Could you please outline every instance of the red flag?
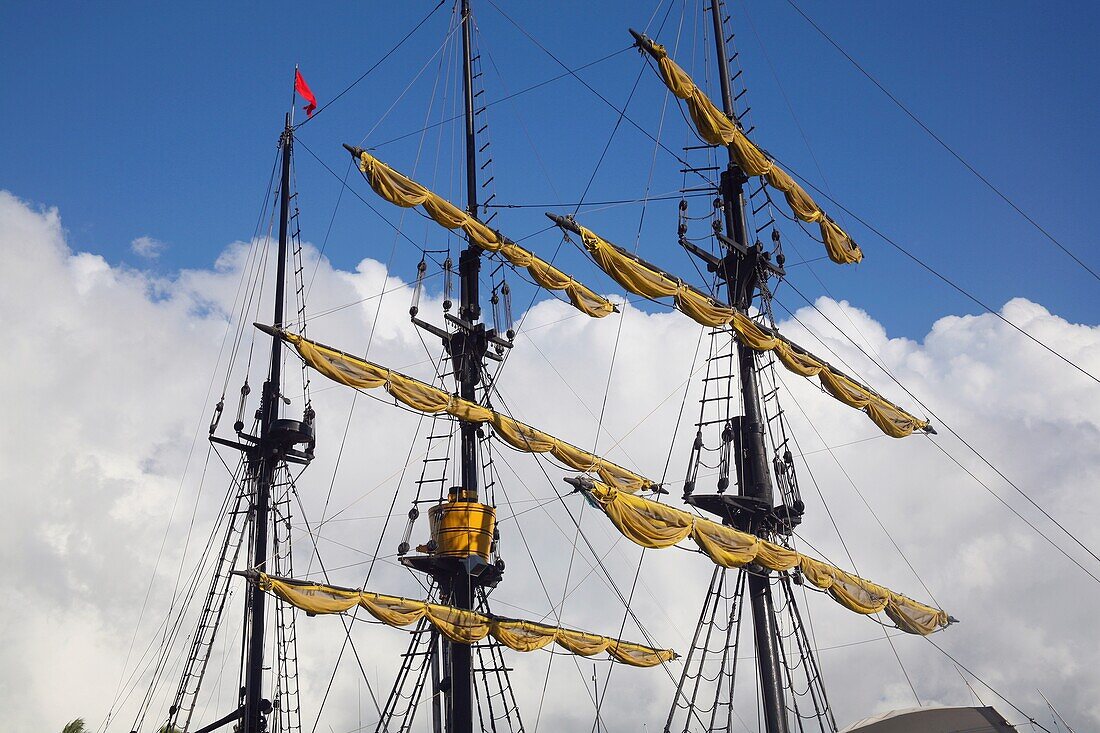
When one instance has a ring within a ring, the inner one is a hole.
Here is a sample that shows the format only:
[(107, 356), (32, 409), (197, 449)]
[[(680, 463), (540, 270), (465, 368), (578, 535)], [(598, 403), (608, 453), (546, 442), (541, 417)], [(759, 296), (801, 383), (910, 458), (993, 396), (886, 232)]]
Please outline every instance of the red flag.
[(311, 117), (314, 111), (317, 107), (317, 102), (315, 96), (302, 76), (300, 72), (296, 68), (295, 73), (295, 90), (308, 104), (304, 107), (307, 117)]

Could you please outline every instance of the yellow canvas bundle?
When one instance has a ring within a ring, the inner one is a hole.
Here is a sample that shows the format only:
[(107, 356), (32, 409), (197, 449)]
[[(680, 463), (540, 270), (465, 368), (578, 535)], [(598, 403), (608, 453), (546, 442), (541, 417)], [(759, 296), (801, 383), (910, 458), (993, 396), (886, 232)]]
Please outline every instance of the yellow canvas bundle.
[(445, 412), (468, 422), (489, 423), (503, 440), (518, 450), (533, 453), (548, 453), (568, 467), (578, 471), (595, 473), (606, 483), (624, 491), (632, 492), (652, 488), (654, 482), (627, 469), (483, 406), (465, 400), (424, 382), (357, 357), (352, 356), (292, 333), (283, 331), (278, 334), (296, 349), (306, 363), (334, 381), (353, 387), (367, 389), (383, 387), (398, 401), (407, 406), (429, 414)]
[[(425, 604), (405, 598), (359, 593), (358, 598), (358, 603), (373, 616), (387, 625), (396, 626), (404, 626), (414, 623), (424, 616), (426, 611)], [(282, 597), (282, 593), (277, 593)]]
[(432, 219), (447, 229), (460, 229), (467, 234), (471, 242), (488, 251), (498, 252), (514, 265), (526, 268), (533, 280), (545, 289), (565, 292), (573, 306), (592, 317), (604, 317), (615, 310), (610, 302), (524, 248), (506, 239), (471, 215), (419, 184), (394, 170), (364, 150), (358, 153), (359, 168), (375, 192), (390, 203), (406, 208), (421, 206)]
[(929, 423), (912, 415), (847, 377), (835, 373), (828, 365), (776, 334), (766, 331), (745, 314), (712, 298), (671, 275), (662, 272), (630, 255), (619, 247), (574, 222), (585, 247), (599, 266), (618, 283), (630, 292), (651, 298), (673, 297), (677, 309), (702, 325), (710, 327), (729, 325), (744, 344), (757, 351), (774, 351), (782, 364), (789, 370), (804, 377), (817, 376), (827, 392), (845, 404), (864, 411), (883, 432), (892, 437), (900, 438), (927, 427)]
[(688, 537), (717, 565), (734, 568), (752, 563), (776, 571), (785, 571), (798, 567), (808, 582), (825, 591), (840, 604), (853, 611), (866, 615), (885, 611), (900, 629), (909, 633), (926, 635), (948, 625), (949, 619), (944, 611), (920, 603), (823, 562), (725, 525), (640, 497), (620, 492), (611, 487), (594, 482), (585, 491), (600, 507), (623, 535), (640, 546), (651, 548), (669, 547)]
[(642, 36), (640, 44), (657, 62), (661, 78), (672, 93), (686, 102), (692, 119), (702, 139), (710, 145), (727, 145), (740, 167), (748, 176), (763, 176), (772, 187), (782, 192), (793, 213), (801, 220), (819, 224), (820, 232), (830, 258), (839, 264), (856, 263), (862, 260), (862, 251), (849, 235), (833, 222), (800, 185), (746, 137), (737, 124), (731, 120), (699, 89), (690, 76), (669, 57), (665, 48)]
[(345, 589), (272, 577), (260, 572), (255, 579), (260, 588), (311, 614), (343, 613), (358, 605), (376, 619), (389, 626), (398, 627), (408, 626), (424, 618), (452, 642), (470, 645), (489, 636), (515, 651), (528, 652), (543, 648), (552, 642), (572, 653), (584, 656), (591, 656), (607, 651), (612, 658), (634, 667), (651, 667), (676, 658), (675, 651), (658, 649), (591, 633), (528, 621), (500, 618), (454, 607), (358, 590)]
[(495, 621), (494, 637), (512, 649), (523, 652), (528, 652), (540, 649), (554, 642), (556, 629), (534, 622), (515, 620)]

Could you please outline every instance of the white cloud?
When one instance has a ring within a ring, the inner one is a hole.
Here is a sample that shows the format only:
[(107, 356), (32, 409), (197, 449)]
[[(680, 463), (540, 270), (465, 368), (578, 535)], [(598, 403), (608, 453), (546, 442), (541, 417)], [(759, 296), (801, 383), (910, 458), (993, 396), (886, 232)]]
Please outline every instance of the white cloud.
[(140, 256), (147, 259), (155, 259), (159, 257), (167, 247), (166, 243), (148, 236), (142, 236), (132, 240), (130, 247), (131, 251)]
[[(57, 210), (39, 210), (0, 192), (0, 255), (19, 266), (6, 268), (0, 288), (6, 347), (0, 371), (7, 422), (0, 438), (0, 544), (5, 592), (0, 598), (0, 705), (10, 730), (51, 730), (80, 715), (97, 726), (112, 703), (162, 543), (165, 549), (126, 670), (133, 668), (168, 609), (185, 543), (192, 552), (204, 542), (229, 479), (216, 455), (208, 456), (203, 432), (224, 381), (223, 336), (251, 250), (241, 242), (227, 247), (213, 267), (163, 279), (69, 250)], [(862, 574), (916, 597), (926, 595), (833, 460), (837, 458), (940, 603), (963, 621), (934, 639), (994, 687), (1037, 715), (1046, 708), (1034, 690), (1040, 687), (1079, 730), (1100, 724), (1100, 658), (1094, 619), (1100, 588), (922, 438), (861, 440), (877, 434), (867, 418), (821, 395), (809, 382), (783, 374), (789, 414), (807, 460), (799, 475), (809, 512), (800, 534), (828, 557), (849, 565), (810, 479), (815, 478)], [(794, 322), (782, 327), (810, 348), (825, 350), (906, 405), (913, 402), (828, 324), (827, 318), (848, 329), (926, 404), (1091, 546), (1100, 546), (1095, 490), (1100, 474), (1100, 390), (991, 316), (945, 317), (920, 341), (890, 338), (871, 316), (848, 304), (824, 300), (797, 315), (826, 345)], [(352, 396), (313, 375), (313, 398), (319, 417), (318, 459), (297, 484), (307, 515), (314, 522), (327, 510), (320, 548), (335, 583), (360, 584), (395, 491), (397, 519), (387, 529), (371, 588), (414, 596), (419, 586), (392, 562), (425, 441), (413, 439), (419, 418), (366, 398)], [(502, 451), (498, 500), (508, 576), (492, 597), (499, 613), (541, 616), (569, 590), (562, 622), (614, 634), (624, 612), (583, 542), (571, 552), (577, 529), (532, 457)], [(588, 320), (557, 301), (542, 301), (531, 310), (498, 387), (516, 416), (587, 447), (595, 440), (618, 322)], [(608, 456), (656, 477), (662, 474), (700, 331), (678, 313), (647, 314), (627, 308), (598, 445)], [(408, 289), (379, 263), (366, 258), (354, 271), (337, 271), (306, 248), (317, 271), (309, 304), (314, 314), (368, 299), (310, 321), (310, 336), (350, 349), (363, 349), (373, 328), (370, 357), (421, 376), (432, 374), (427, 353), (407, 319)], [(841, 726), (879, 710), (912, 705), (910, 692), (879, 627), (815, 594), (807, 602), (831, 699)], [(695, 555), (670, 550), (646, 552), (633, 608), (658, 642), (686, 651), (710, 568)], [(603, 719), (612, 731), (661, 728), (673, 690), (664, 671), (615, 668)], [(1096, 374), (1100, 369), (1100, 328), (1067, 323), (1036, 304), (1017, 298), (1002, 313)], [(555, 657), (540, 728), (591, 727), (591, 661)], [(304, 721), (311, 727), (344, 634), (336, 619), (314, 618), (300, 623)], [(893, 640), (923, 700), (965, 705), (973, 700), (954, 667), (925, 640), (903, 636)], [(564, 499), (619, 588), (628, 593), (640, 550), (618, 539), (604, 519), (574, 496)], [(353, 656), (346, 652), (320, 726), (343, 733), (374, 717)], [(374, 692), (384, 699), (407, 635), (375, 625), (357, 624), (353, 634)], [(943, 429), (936, 441), (1097, 575), (1097, 567)], [(548, 655), (508, 656), (528, 730), (534, 729)], [(227, 711), (234, 694), (233, 644), (208, 673), (225, 694), (201, 702), (210, 713)], [(682, 427), (667, 472), (671, 483), (681, 480), (691, 435)], [(139, 684), (110, 729), (128, 730), (143, 687)], [(230, 378), (223, 424), (235, 419), (240, 368)], [(296, 571), (310, 564), (308, 535), (298, 524)], [(1021, 717), (974, 682), (977, 693), (1016, 722)], [(154, 730), (168, 704), (160, 697), (141, 730)], [(338, 472), (332, 477), (345, 425), (351, 425)], [(261, 364), (268, 344), (256, 339), (253, 364)], [(751, 661), (744, 661), (744, 690), (752, 690)], [(415, 447), (403, 481), (398, 481), (411, 441)], [(421, 305), (424, 314), (438, 313), (438, 297)], [(241, 350), (246, 355), (255, 333), (248, 329)], [(291, 382), (292, 412), (302, 409)], [(695, 422), (690, 400), (682, 423)], [(623, 635), (641, 637), (632, 620)], [(253, 398), (263, 376), (252, 373)], [(546, 467), (558, 488), (561, 471)], [(253, 308), (246, 320), (267, 320)]]

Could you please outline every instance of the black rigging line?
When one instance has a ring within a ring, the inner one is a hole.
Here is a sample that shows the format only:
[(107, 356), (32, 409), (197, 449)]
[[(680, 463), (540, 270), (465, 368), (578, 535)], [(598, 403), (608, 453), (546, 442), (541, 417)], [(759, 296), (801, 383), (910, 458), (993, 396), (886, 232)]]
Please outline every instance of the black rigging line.
[[(599, 420), (593, 447), (594, 453), (603, 424), (612, 377), (619, 347), (621, 334), (625, 318), (619, 318), (617, 326), (615, 340), (601, 407)], [(665, 480), (690, 387), (690, 373), (697, 357), (703, 333), (701, 329), (692, 361), (689, 365), (689, 384), (685, 386), (684, 395), (673, 434), (661, 481)], [(655, 144), (653, 152), (635, 239), (635, 252), (639, 244), (650, 199), (649, 194), (656, 166), (657, 147)], [(638, 559), (618, 634), (618, 638), (622, 638), (628, 618), (628, 610), (633, 601), (646, 553), (646, 547), (641, 547)], [(598, 700), (592, 732), (598, 733), (601, 709), (606, 698), (615, 665), (608, 667), (604, 682), (604, 692), (602, 696), (597, 693)], [(669, 93), (665, 93), (657, 135), (658, 141), (663, 131)], [(624, 113), (641, 79), (642, 71), (640, 70), (624, 109)], [(661, 24), (663, 28), (674, 5), (671, 1)], [(581, 198), (582, 202), (595, 178), (595, 170)], [(677, 43), (683, 26), (684, 13), (681, 11), (680, 26), (677, 32)], [(610, 138), (599, 161), (603, 161), (611, 142)], [(623, 120), (621, 115), (615, 126), (616, 131)], [(574, 213), (580, 210), (582, 204), (578, 203)], [(595, 672), (593, 679), (595, 685)]]
[(653, 201), (676, 200), (687, 197), (711, 197), (710, 193), (704, 192), (700, 193), (684, 194), (678, 193), (666, 195), (652, 196), (647, 198), (594, 201), (514, 204), (490, 204), (482, 205), (486, 208), (500, 208), (513, 209), (536, 208), (544, 209), (551, 208), (558, 209), (579, 206), (598, 206), (602, 205), (611, 206), (626, 204), (642, 204)]
[[(361, 674), (376, 709), (381, 714), (380, 708), (357, 648), (351, 637), (351, 630), (352, 624), (355, 620), (355, 615), (349, 620), (346, 614), (339, 614), (345, 630), (345, 636), (336, 665), (333, 671), (334, 678), (345, 649), (350, 645)], [(295, 484), (291, 480), (290, 489), (298, 505), (305, 526), (314, 546), (314, 552), (319, 562), (325, 583), (331, 583), (326, 567), (320, 557), (317, 544), (320, 535), (315, 535), (305, 514), (305, 508)], [(326, 691), (318, 710), (317, 718), (314, 722), (313, 732), (315, 732), (326, 700), (333, 684), (330, 678), (329, 686)], [(373, 569), (373, 560), (377, 558), (377, 554), (372, 560)]]
[(788, 4), (801, 16), (827, 41), (849, 61), (857, 70), (871, 82), (914, 122), (992, 191), (1072, 260), (1096, 279), (1100, 281), (1100, 273), (1085, 263), (1027, 213), (930, 128), (912, 111), (885, 87), (829, 35), (792, 0), (787, 0)]
[[(546, 460), (542, 454), (532, 453), (535, 461), (547, 482), (557, 494), (556, 501), (560, 502), (592, 556), (595, 564), (592, 568), (593, 573), (598, 568), (602, 573), (604, 582), (618, 597), (627, 613), (633, 620), (648, 645), (656, 649), (658, 646), (641, 620), (630, 606), (626, 598), (588, 537), (581, 528), (580, 521), (565, 500), (566, 496), (557, 489), (557, 485), (550, 477), (546, 469), (546, 463), (554, 464)], [(676, 681), (669, 666), (669, 662), (661, 662), (660, 665), (674, 685)], [(508, 407), (500, 392), (495, 391), (507, 411)], [(702, 725), (703, 721), (695, 714), (697, 721)]]
[[(564, 597), (561, 605), (555, 604), (546, 585), (525, 534), (517, 520), (517, 530), (530, 559), (537, 578), (550, 606), (549, 614), (553, 615), (557, 624), (561, 626), (561, 612), (564, 606)], [(553, 654), (548, 660), (546, 675), (543, 682), (543, 691), (540, 697), (539, 705), (536, 715), (534, 728), (536, 732), (540, 721), (542, 709), (548, 687), (548, 681), (553, 658)], [(518, 475), (504, 457), (500, 456), (503, 462), (513, 473), (518, 479)], [(598, 714), (599, 709), (597, 700), (590, 696)], [(580, 673), (579, 662), (574, 657), (574, 663)], [(538, 506), (544, 510), (547, 504), (543, 503)], [(555, 496), (549, 503), (558, 501)], [(507, 493), (502, 484), (502, 488), (507, 499)], [(521, 485), (527, 488), (525, 483), (520, 480)], [(568, 583), (566, 583), (566, 592), (568, 589)]]
[[(641, 73), (636, 79), (624, 106), (621, 110), (617, 107), (609, 102), (614, 109), (619, 112), (619, 116), (616, 120), (607, 142), (604, 147), (603, 151), (592, 172), (587, 184), (575, 206), (574, 213), (579, 211), (590, 188), (604, 160), (612, 142), (620, 126), (623, 119), (626, 118), (626, 109), (633, 97), (641, 78)], [(567, 72), (554, 78), (560, 78), (566, 75), (571, 75), (580, 80), (575, 71), (585, 68), (585, 66), (580, 67), (576, 70), (571, 69), (546, 49), (514, 20), (504, 12), (490, 0), (490, 4), (518, 30), (526, 37), (541, 49), (552, 57)], [(521, 331), (528, 315), (538, 293), (537, 288), (533, 293), (528, 305), (524, 312), (516, 329), (517, 333)], [(559, 243), (549, 261), (552, 266), (560, 251), (561, 245), (566, 241), (573, 242), (565, 233)], [(507, 362), (512, 352), (504, 357), (504, 359), (493, 378), (494, 385)], [(662, 28), (672, 8), (671, 4), (662, 21)], [(596, 438), (598, 440), (600, 429), (598, 426)], [(650, 137), (658, 144), (660, 144), (658, 139)], [(654, 11), (654, 18), (660, 5)], [(631, 48), (629, 45), (624, 51)], [(518, 273), (518, 269), (512, 268)], [(553, 184), (551, 180), (551, 186), (553, 189)], [(621, 330), (621, 319), (619, 327)], [(540, 230), (540, 233), (547, 230)], [(547, 228), (553, 228), (553, 225)], [(636, 123), (632, 123), (637, 127)], [(522, 239), (517, 241), (523, 241)]]
[(604, 161), (617, 132), (619, 128), (641, 80), (643, 70), (640, 70), (631, 88), (627, 98), (596, 164), (575, 208), (573, 213), (576, 214), (580, 209)]
[[(690, 163), (662, 143), (652, 134), (632, 118), (626, 114), (625, 109), (621, 109), (577, 74), (576, 72), (584, 68), (572, 69), (556, 55), (525, 30), (510, 16), (506, 13), (492, 0), (487, 0), (498, 12), (537, 47), (541, 50), (585, 87), (636, 129), (672, 156), (685, 167), (693, 170), (710, 185), (714, 185), (714, 182), (694, 170)], [(636, 46), (632, 45), (623, 50), (629, 50)]]
[(335, 203), (326, 231), (324, 238), (318, 252), (317, 263), (314, 268), (308, 285), (303, 295), (303, 299), (307, 299), (320, 268), (321, 262), (332, 232), (333, 226), (343, 198), (344, 191), (348, 188), (347, 184), (347, 180), (350, 174), (354, 161), (350, 158), (342, 180), (342, 184)]
[[(772, 159), (784, 166), (789, 172), (826, 199), (916, 263), (963, 295), (1075, 369), (1099, 384), (1100, 378), (1085, 369), (1009, 320), (981, 300), (904, 248), (902, 246), (806, 179), (799, 175), (795, 171), (773, 155)], [(529, 34), (517, 23), (491, 0), (487, 1), (533, 43), (606, 104), (619, 113), (621, 117), (675, 158), (679, 162), (690, 168), (690, 164), (662, 143), (638, 123), (579, 76), (554, 54)]]
[[(991, 469), (1029, 503), (1093, 558), (1100, 563), (1100, 555), (1086, 545), (1073, 533), (1032, 498), (981, 453), (912, 392), (883, 364), (876, 361), (853, 339), (830, 319), (794, 285), (789, 282), (787, 284), (819, 314), (845, 337), (862, 355), (870, 360), (958, 440), (972, 453)], [(1084, 567), (1016, 511), (1011, 510), (1052, 545), (1094, 579), (1100, 581), (1095, 575)], [(807, 327), (783, 304), (779, 303), (780, 307), (805, 328)], [(1007, 507), (1010, 506), (979, 479), (980, 484), (996, 497)], [(934, 445), (954, 460), (936, 441), (931, 440)], [(967, 471), (973, 477), (978, 480), (974, 474)], [(813, 333), (808, 327), (807, 332)]]
[[(597, 59), (572, 69), (566, 67), (567, 71), (495, 100), (486, 103), (483, 108), (487, 108), (522, 95), (582, 70), (586, 69), (603, 62), (630, 50), (634, 46), (627, 46)], [(463, 114), (458, 114), (431, 124), (417, 130), (412, 131), (371, 146), (371, 149), (377, 149), (431, 129), (463, 118)]]
[[(619, 129), (631, 101), (641, 81), (642, 72), (639, 71), (616, 121), (587, 182), (573, 211), (574, 215), (579, 211), (597, 176)], [(620, 318), (617, 325), (616, 336), (610, 362), (603, 400), (593, 442), (593, 451), (595, 450), (603, 424), (607, 402), (608, 389), (613, 373), (624, 319)], [(577, 538), (575, 534), (572, 544), (568, 568), (562, 593), (568, 593), (569, 577), (577, 547)], [(603, 699), (596, 690), (595, 695), (595, 718), (593, 730), (598, 730)], [(628, 609), (637, 583), (638, 576), (637, 571), (630, 592), (630, 598), (624, 601)], [(576, 526), (577, 536), (581, 533), (579, 521)], [(644, 550), (639, 559), (639, 572)], [(565, 601), (567, 596), (563, 596), (562, 603), (563, 611)], [(622, 626), (625, 627), (626, 617), (625, 612)], [(608, 669), (608, 681), (612, 671)], [(551, 669), (548, 664), (547, 677)], [(584, 505), (582, 505), (581, 512), (583, 517)], [(620, 639), (622, 630), (620, 627)]]
[[(340, 445), (336, 461), (336, 467), (334, 470), (323, 509), (321, 519), (321, 525), (323, 525), (328, 511), (329, 503), (331, 498), (334, 485), (341, 458), (343, 454), (355, 407), (355, 396), (353, 395), (348, 414), (347, 421), (344, 428), (344, 433)], [(369, 353), (378, 322), (381, 309), (386, 291), (384, 282), (379, 296), (374, 316), (371, 325), (370, 332), (368, 336), (367, 345), (364, 354)], [(387, 259), (386, 268), (387, 272), (390, 270), (396, 251), (398, 239), (395, 237), (388, 260)], [(341, 197), (344, 191), (350, 188), (347, 184), (347, 176), (350, 171), (351, 165), (351, 160), (341, 183)], [(445, 38), (440, 50), (435, 53), (439, 53), (445, 49), (453, 31), (453, 29)], [(415, 166), (419, 161), (420, 155), (423, 145), (423, 139), (418, 149)], [(310, 149), (310, 153), (316, 159), (318, 158)], [(420, 248), (423, 255), (426, 255), (424, 248)], [(400, 227), (394, 227), (400, 235)], [(310, 566), (312, 563), (313, 555), (310, 559)], [(420, 423), (418, 423), (417, 429), (419, 432)], [(368, 579), (371, 571), (368, 569)], [(421, 423), (424, 417), (421, 416)], [(373, 563), (370, 569), (373, 570)], [(438, 366), (436, 370), (438, 376)], [(410, 456), (412, 451), (410, 446)], [(405, 217), (403, 212), (402, 219)], [(426, 63), (424, 68), (428, 67)], [(381, 542), (381, 536), (378, 541)], [(440, 6), (436, 6), (436, 10)], [(442, 57), (440, 62), (442, 65)], [(424, 71), (422, 67), (421, 73)], [(394, 500), (396, 502), (396, 494)], [(406, 469), (408, 462), (406, 462)], [(403, 470), (402, 479), (404, 474)], [(320, 559), (319, 555), (316, 556)], [(331, 229), (331, 221), (330, 226)], [(326, 239), (327, 242), (327, 234)], [(388, 518), (387, 523), (388, 526)]]
[[(125, 670), (134, 647), (141, 622), (144, 616), (174, 516), (175, 509), (184, 485), (196, 444), (205, 418), (201, 416), (192, 439), (170, 514), (169, 521), (166, 525), (152, 575), (144, 597), (132, 638), (129, 644), (123, 668), (112, 704), (99, 730), (109, 727), (124, 684), (130, 684), (126, 677)], [(279, 158), (278, 152), (276, 152), (251, 241), (253, 251), (271, 195), (276, 175)], [(208, 404), (230, 332), (230, 326), (227, 325), (220, 345), (217, 359), (208, 384), (204, 405)], [(223, 397), (231, 375), (234, 357), (241, 338), (241, 327), (239, 323), (230, 350), (230, 355), (226, 370), (226, 378), (222, 389)], [(247, 288), (249, 277), (247, 261), (243, 267), (234, 301), (234, 306)], [(165, 623), (170, 619), (177, 596), (179, 581), (178, 573)], [(211, 451), (208, 450), (196, 499), (196, 506), (203, 487)], [(188, 541), (194, 524), (194, 513), (188, 531)], [(247, 309), (246, 305), (242, 302), (242, 313)], [(183, 563), (182, 555), (180, 569)]]
[[(418, 250), (427, 255), (422, 247), (403, 232), (400, 227), (394, 224), (353, 188), (348, 186), (348, 190), (400, 236), (407, 241)], [(296, 137), (295, 142), (308, 152), (316, 161), (338, 180), (343, 181), (341, 177), (304, 143)], [(442, 267), (442, 262), (434, 257), (430, 257), (436, 264)]]
[(343, 96), (362, 81), (395, 52), (418, 30), (445, 4), (447, 0), (442, 0), (426, 15), (416, 25), (376, 62), (343, 90), (319, 108), (304, 121), (293, 127), (296, 130), (309, 122)]
[(993, 688), (984, 680), (964, 665), (957, 660), (928, 636), (922, 636), (926, 640), (958, 667), (970, 674), (976, 680), (1007, 703), (1018, 713), (1026, 718), (1030, 724), (1039, 728), (1048, 733), (1054, 733), (1030, 716), (1010, 700)]
[[(341, 192), (345, 189), (351, 190), (353, 194), (392, 228), (396, 233), (390, 254), (390, 259), (387, 263), (387, 271), (392, 261), (399, 239), (403, 237), (421, 251), (423, 256), (427, 256), (427, 252), (404, 233), (399, 226), (393, 224), (353, 189), (347, 185), (347, 175), (341, 178), (307, 146), (303, 144), (303, 146), (311, 156), (335, 177), (341, 180)], [(357, 650), (350, 636), (350, 626), (346, 616), (342, 616), (346, 634), (335, 665), (315, 720), (313, 729), (315, 732), (320, 720), (321, 712), (331, 690), (341, 661), (348, 645), (350, 645), (358, 665), (377, 709), (378, 705), (371, 688)], [(336, 470), (334, 470), (332, 480), (322, 513), (321, 521), (317, 528), (318, 533), (315, 537), (308, 523), (306, 525), (313, 540), (314, 550), (310, 557), (311, 564), (314, 557), (319, 561), (327, 583), (328, 573), (321, 559), (317, 541), (321, 527), (325, 523), (334, 483), (336, 479)], [(378, 541), (364, 578), (363, 585), (365, 587), (371, 576), (377, 560), (386, 530), (393, 515), (393, 510), (400, 491), (394, 491), (384, 526), (378, 537)], [(342, 457), (355, 406), (354, 395), (344, 430), (344, 435), (341, 442), (336, 465), (338, 470), (340, 459)], [(368, 353), (370, 348), (378, 321), (378, 317), (386, 291), (383, 282), (383, 288), (378, 297), (378, 302), (367, 345)], [(408, 453), (398, 481), (399, 487), (410, 462), (415, 444), (415, 440), (410, 445)], [(425, 417), (424, 413), (419, 413), (419, 420), (415, 431), (419, 431)], [(359, 609), (357, 607), (350, 620), (353, 624), (357, 619)], [(442, 0), (432, 12), (434, 12), (443, 4)], [(440, 367), (436, 367), (436, 376), (438, 377)], [(302, 508), (303, 515), (304, 519), (304, 508)], [(300, 496), (298, 498), (301, 507)], [(357, 394), (361, 390), (356, 390)]]
[(778, 163), (784, 166), (786, 170), (831, 203), (934, 276), (1021, 334), (1095, 382), (1100, 383), (1100, 378), (1073, 361), (1013, 322), (961, 286), (903, 247), (897, 242), (796, 172), (785, 163), (774, 156), (770, 156)]

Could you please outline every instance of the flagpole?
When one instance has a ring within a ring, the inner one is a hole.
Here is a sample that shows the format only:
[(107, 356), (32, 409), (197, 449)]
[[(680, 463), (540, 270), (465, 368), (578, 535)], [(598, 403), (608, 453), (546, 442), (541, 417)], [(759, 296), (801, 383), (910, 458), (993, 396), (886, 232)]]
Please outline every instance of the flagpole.
[(294, 69), (294, 75), (292, 79), (292, 99), (290, 107), (291, 113), (291, 127), (294, 127), (294, 116), (296, 112), (297, 92), (297, 80), (299, 72), (299, 66), (296, 62)]

